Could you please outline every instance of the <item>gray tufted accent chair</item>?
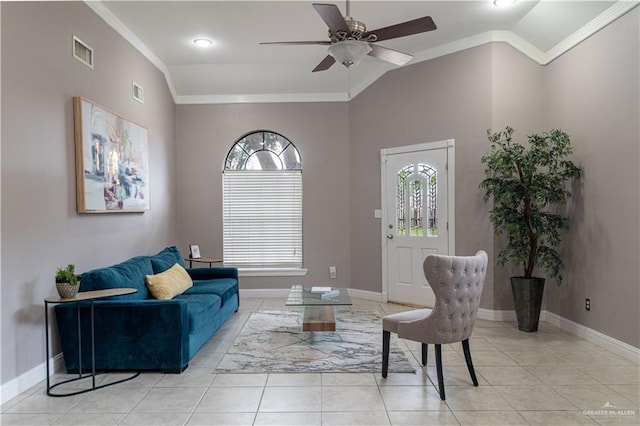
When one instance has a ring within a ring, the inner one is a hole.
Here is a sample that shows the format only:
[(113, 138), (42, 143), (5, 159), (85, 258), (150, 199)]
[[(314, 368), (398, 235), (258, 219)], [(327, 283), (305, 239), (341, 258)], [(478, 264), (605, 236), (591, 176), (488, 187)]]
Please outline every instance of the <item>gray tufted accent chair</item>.
[(436, 297), (434, 309), (420, 309), (384, 316), (383, 321), (383, 354), (382, 377), (387, 378), (389, 353), (390, 333), (396, 333), (398, 337), (422, 343), (422, 364), (426, 366), (428, 344), (435, 344), (436, 364), (440, 396), (445, 401), (445, 394), (442, 368), (441, 345), (456, 342), (462, 342), (465, 359), (474, 387), (478, 384), (471, 358), (468, 340), (473, 330), (487, 269), (488, 257), (485, 251), (480, 250), (473, 256), (457, 256), (431, 255), (426, 258), (423, 264), (424, 273)]

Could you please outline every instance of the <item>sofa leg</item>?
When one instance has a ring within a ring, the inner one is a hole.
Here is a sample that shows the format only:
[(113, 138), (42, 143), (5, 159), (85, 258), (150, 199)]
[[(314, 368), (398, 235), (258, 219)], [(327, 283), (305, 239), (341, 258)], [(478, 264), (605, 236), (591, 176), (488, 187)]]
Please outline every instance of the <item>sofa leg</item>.
[(164, 374), (179, 374), (183, 373), (188, 367), (188, 365), (187, 363), (184, 367), (177, 369), (163, 369), (162, 372)]
[(390, 343), (390, 332), (383, 329), (383, 349), (382, 372), (382, 378), (386, 378), (388, 374), (389, 351)]

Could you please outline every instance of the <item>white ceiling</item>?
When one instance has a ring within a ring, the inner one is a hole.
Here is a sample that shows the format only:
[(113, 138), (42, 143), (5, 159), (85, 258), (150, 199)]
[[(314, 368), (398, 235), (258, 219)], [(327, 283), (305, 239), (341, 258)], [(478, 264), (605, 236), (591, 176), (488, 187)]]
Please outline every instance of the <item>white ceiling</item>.
[[(164, 72), (176, 102), (181, 103), (347, 100), (354, 96), (394, 66), (370, 57), (348, 70), (337, 63), (327, 71), (312, 73), (312, 69), (327, 55), (326, 46), (267, 46), (257, 44), (262, 41), (328, 40), (327, 27), (312, 6), (313, 1), (294, 0), (282, 1), (108, 1), (87, 3)], [(508, 42), (540, 63), (547, 63), (599, 29), (637, 5), (637, 1), (595, 1), (521, 0), (509, 8), (496, 8), (490, 0), (456, 1), (412, 1), (352, 0), (351, 17), (365, 23), (370, 30), (430, 15), (438, 27), (436, 31), (380, 42), (379, 45), (412, 54), (416, 57), (407, 65), (491, 41)], [(199, 37), (215, 40), (215, 47), (204, 49), (193, 46), (192, 40)], [(317, 0), (316, 2), (334, 3), (346, 14), (345, 1)]]

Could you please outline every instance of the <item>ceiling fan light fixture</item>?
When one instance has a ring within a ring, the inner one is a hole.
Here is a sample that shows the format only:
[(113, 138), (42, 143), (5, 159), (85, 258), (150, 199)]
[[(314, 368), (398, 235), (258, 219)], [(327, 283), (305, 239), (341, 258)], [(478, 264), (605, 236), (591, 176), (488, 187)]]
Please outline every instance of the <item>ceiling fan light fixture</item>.
[(518, 0), (493, 0), (493, 4), (497, 7), (507, 7), (513, 5)]
[(212, 40), (204, 38), (198, 38), (193, 40), (193, 44), (197, 46), (198, 47), (204, 48), (211, 47), (214, 43)]
[(344, 40), (331, 45), (328, 49), (328, 53), (335, 58), (337, 62), (342, 64), (347, 68), (360, 62), (362, 58), (372, 50), (367, 42), (355, 40)]

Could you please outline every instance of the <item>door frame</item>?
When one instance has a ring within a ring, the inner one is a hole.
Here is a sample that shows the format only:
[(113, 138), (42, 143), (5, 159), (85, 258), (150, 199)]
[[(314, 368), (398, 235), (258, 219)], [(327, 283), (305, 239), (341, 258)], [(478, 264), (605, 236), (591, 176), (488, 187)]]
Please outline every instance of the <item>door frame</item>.
[(447, 148), (447, 200), (448, 214), (447, 218), (448, 228), (448, 239), (449, 255), (455, 254), (455, 139), (449, 139), (440, 141), (416, 144), (390, 148), (381, 149), (380, 153), (381, 157), (381, 214), (380, 234), (382, 250), (382, 285), (381, 302), (388, 302), (388, 287), (387, 248), (387, 224), (390, 223), (387, 213), (387, 192), (386, 188), (387, 162), (386, 158), (388, 155), (409, 153), (413, 152)]

